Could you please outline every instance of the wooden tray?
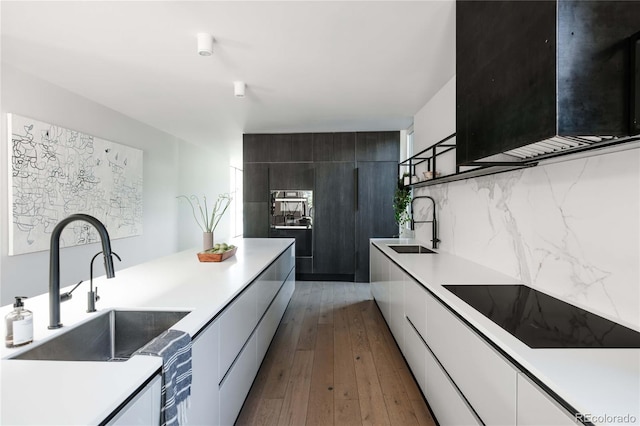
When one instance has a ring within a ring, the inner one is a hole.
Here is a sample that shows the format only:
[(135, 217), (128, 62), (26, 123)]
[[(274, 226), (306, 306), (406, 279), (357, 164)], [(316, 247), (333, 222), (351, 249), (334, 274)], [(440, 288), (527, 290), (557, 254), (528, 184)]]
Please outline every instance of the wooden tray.
[(221, 262), (235, 255), (238, 247), (234, 247), (233, 249), (223, 253), (213, 253), (201, 252), (197, 253), (198, 258), (200, 262)]

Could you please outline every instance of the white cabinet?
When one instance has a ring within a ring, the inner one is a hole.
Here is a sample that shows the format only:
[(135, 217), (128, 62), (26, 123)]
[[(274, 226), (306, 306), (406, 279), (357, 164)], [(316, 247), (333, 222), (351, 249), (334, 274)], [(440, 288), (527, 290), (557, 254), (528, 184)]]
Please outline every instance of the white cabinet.
[(387, 286), (388, 294), (388, 313), (387, 322), (392, 333), (399, 347), (404, 351), (404, 326), (405, 328), (404, 290), (405, 272), (393, 263), (389, 263), (389, 278)]
[(405, 319), (404, 342), (403, 354), (414, 376), (421, 391), (425, 394), (426, 388), (426, 378), (427, 380), (425, 365), (427, 348), (415, 329), (411, 324), (408, 319)]
[(426, 340), (429, 347), (485, 424), (490, 425), (513, 425), (516, 421), (516, 370), (511, 364), (431, 295), (427, 295), (427, 329)]
[(220, 384), (220, 425), (233, 425), (238, 415), (255, 377), (257, 373), (256, 352), (256, 334), (254, 333), (242, 350)]
[(197, 425), (214, 425), (219, 423), (218, 359), (219, 353), (218, 341), (219, 337), (219, 322), (215, 321), (197, 336), (192, 345), (192, 381), (190, 405), (187, 415), (190, 424)]
[(267, 311), (264, 315), (257, 329), (257, 365), (260, 366), (273, 338), (295, 288), (295, 273), (292, 272), (284, 283)]
[(252, 284), (243, 292), (223, 311), (218, 320), (220, 324), (220, 344), (218, 382), (220, 382), (231, 366), (234, 360), (239, 353), (255, 327), (257, 323), (256, 304), (256, 293), (258, 293), (258, 286)]
[(161, 388), (161, 375), (156, 375), (148, 385), (143, 389), (123, 408), (118, 413), (113, 419), (106, 424), (110, 425), (118, 425), (127, 426), (159, 424), (160, 420)]
[(573, 416), (569, 414), (566, 410), (559, 406), (558, 403), (550, 398), (547, 393), (542, 390), (521, 373), (518, 373), (517, 382), (517, 426), (572, 426), (578, 423)]
[(440, 425), (444, 426), (453, 425), (457, 426), (478, 425), (482, 424), (472, 409), (466, 401), (453, 382), (430, 352), (426, 352), (426, 389), (425, 396), (433, 413)]
[(426, 290), (409, 276), (405, 274), (404, 287), (404, 342), (403, 353), (419, 386), (423, 393), (425, 393), (427, 377), (426, 376), (426, 354), (428, 350), (424, 341), (426, 334)]

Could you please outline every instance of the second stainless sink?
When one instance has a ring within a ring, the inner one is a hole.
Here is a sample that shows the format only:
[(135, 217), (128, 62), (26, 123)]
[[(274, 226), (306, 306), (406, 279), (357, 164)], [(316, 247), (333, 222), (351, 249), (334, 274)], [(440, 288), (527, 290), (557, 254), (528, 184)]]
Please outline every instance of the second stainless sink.
[(190, 312), (186, 311), (145, 311), (111, 310), (97, 316), (90, 320), (61, 333), (50, 340), (12, 357), (12, 359), (33, 360), (87, 361), (124, 361), (130, 358), (133, 353), (179, 321)]
[(436, 252), (425, 247), (420, 245), (390, 245), (389, 243), (388, 247), (389, 247), (398, 253), (406, 254), (407, 253), (424, 253), (435, 254)]

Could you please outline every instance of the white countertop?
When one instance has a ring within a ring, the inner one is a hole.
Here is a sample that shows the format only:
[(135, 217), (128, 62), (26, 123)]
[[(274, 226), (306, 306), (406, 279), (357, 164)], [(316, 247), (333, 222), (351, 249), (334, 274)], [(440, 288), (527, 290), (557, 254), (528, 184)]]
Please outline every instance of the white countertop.
[[(86, 294), (90, 284), (84, 282), (73, 294), (74, 298), (61, 304), (61, 321), (65, 327), (57, 330), (48, 330), (48, 293), (25, 300), (25, 307), (34, 313), (34, 343), (15, 349), (2, 348), (0, 366), (1, 379), (0, 424), (5, 425), (87, 425), (100, 423), (142, 384), (162, 366), (159, 357), (135, 356), (124, 362), (86, 362), (15, 360), (6, 358), (28, 349), (74, 325), (94, 317), (96, 313), (86, 313)], [(232, 240), (239, 247), (235, 256), (220, 263), (200, 263), (196, 257), (197, 249), (188, 250), (119, 271), (116, 260), (116, 277), (108, 280), (104, 277), (94, 279), (94, 286), (99, 287), (100, 299), (95, 307), (100, 311), (116, 308), (130, 308), (187, 310), (192, 311), (171, 328), (187, 332), (193, 336), (215, 316), (287, 248), (294, 242), (294, 239), (246, 239)], [(0, 315), (5, 316), (13, 307), (9, 305), (0, 308)], [(61, 292), (70, 290), (73, 286), (67, 286)]]
[[(420, 244), (426, 247), (430, 245), (412, 239), (373, 239), (372, 243), (426, 288), (473, 325), (476, 329), (500, 348), (511, 358), (582, 414), (617, 416), (634, 415), (637, 424), (640, 420), (640, 349), (609, 349), (597, 348), (559, 349), (532, 349), (467, 304), (442, 286), (449, 284), (523, 284), (520, 281), (470, 261), (442, 252), (435, 254), (398, 254), (386, 244)], [(529, 284), (538, 291), (546, 292)]]

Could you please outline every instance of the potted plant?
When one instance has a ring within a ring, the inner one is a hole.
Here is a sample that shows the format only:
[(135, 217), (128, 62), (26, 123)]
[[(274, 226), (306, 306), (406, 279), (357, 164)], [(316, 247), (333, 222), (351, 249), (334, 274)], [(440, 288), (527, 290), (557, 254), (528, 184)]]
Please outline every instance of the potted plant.
[[(202, 204), (197, 196), (193, 195), (189, 196), (181, 195), (176, 198), (183, 198), (188, 202), (191, 207), (194, 219), (203, 232), (203, 251), (213, 248), (213, 233), (222, 217), (226, 211), (232, 199), (231, 194), (225, 193), (219, 195), (210, 213), (206, 198), (203, 194), (203, 200)], [(196, 206), (198, 211), (199, 214), (196, 213)]]
[(395, 219), (396, 223), (401, 227), (410, 221), (409, 213), (407, 208), (411, 201), (411, 193), (410, 189), (404, 186), (404, 175), (398, 182), (397, 188), (395, 190), (393, 206), (394, 207)]

